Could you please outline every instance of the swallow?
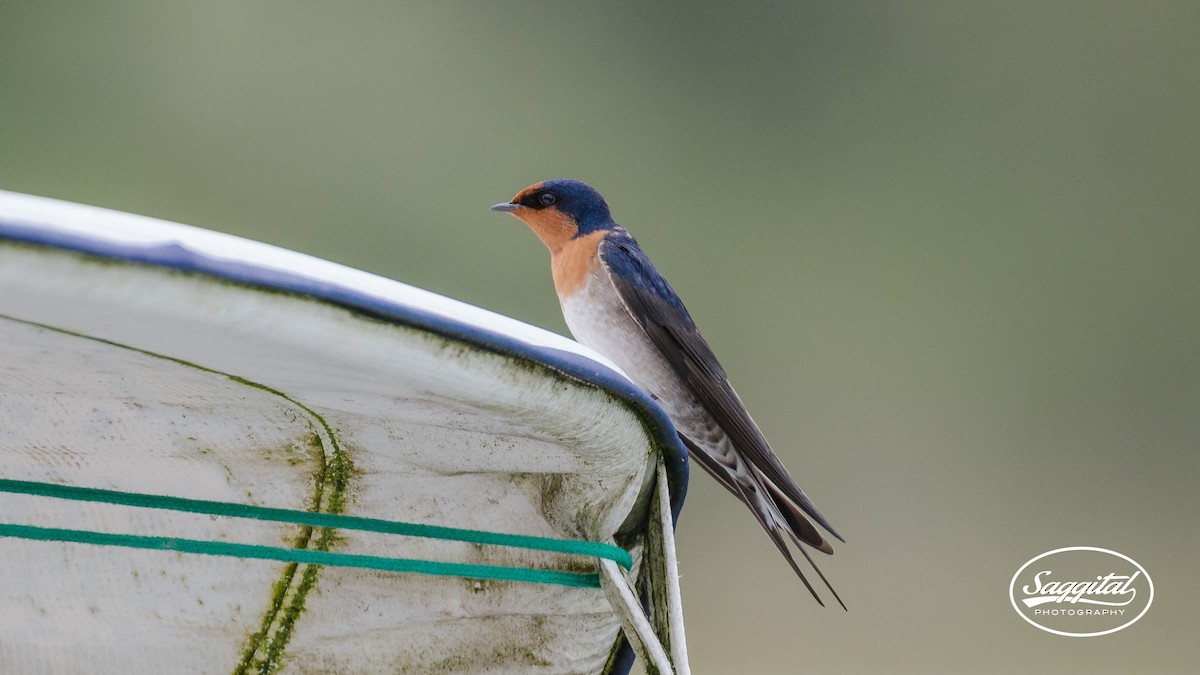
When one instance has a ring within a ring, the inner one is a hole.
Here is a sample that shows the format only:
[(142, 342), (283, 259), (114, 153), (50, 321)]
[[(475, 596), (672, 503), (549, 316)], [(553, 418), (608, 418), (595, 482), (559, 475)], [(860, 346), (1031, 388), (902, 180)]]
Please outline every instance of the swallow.
[(811, 520), (844, 543), (843, 539), (789, 474), (744, 406), (683, 303), (627, 230), (615, 223), (605, 200), (593, 187), (574, 179), (553, 179), (522, 189), (512, 200), (491, 206), (492, 210), (510, 213), (526, 223), (550, 251), (552, 276), (565, 322), (576, 340), (612, 360), (665, 410), (693, 459), (747, 507), (818, 603), (825, 605), (792, 554), (787, 542), (792, 541), (843, 608), (844, 603), (813, 561), (805, 546), (831, 555), (833, 547)]

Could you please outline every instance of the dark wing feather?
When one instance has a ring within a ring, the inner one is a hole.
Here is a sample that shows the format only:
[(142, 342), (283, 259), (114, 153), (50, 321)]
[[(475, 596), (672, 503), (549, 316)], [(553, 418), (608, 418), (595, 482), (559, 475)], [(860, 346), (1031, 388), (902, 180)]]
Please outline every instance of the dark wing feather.
[[(825, 604), (796, 561), (780, 533), (780, 529), (768, 522), (766, 515), (753, 505), (755, 501), (754, 496), (747, 490), (731, 479), (724, 467), (710, 457), (685, 436), (679, 435), (691, 453), (690, 457), (695, 459), (728, 490), (752, 508), (751, 512), (812, 596), (821, 606)], [(813, 526), (801, 515), (795, 512), (788, 516), (785, 509), (785, 518), (791, 528), (788, 533), (806, 560), (841, 606), (846, 610), (846, 605), (801, 543), (811, 543), (811, 539), (804, 539), (796, 534), (800, 530), (793, 520), (799, 520), (805, 529), (814, 530)], [(824, 546), (821, 550), (827, 554), (833, 551), (817, 532), (815, 536)], [(796, 509), (789, 502), (787, 509)], [(766, 488), (774, 492), (773, 485)], [(782, 503), (775, 499), (777, 505)]]
[[(787, 502), (792, 503), (837, 538), (844, 540), (801, 489), (780, 462), (729, 382), (725, 372), (672, 288), (658, 272), (629, 233), (619, 227), (604, 239), (599, 248), (600, 259), (613, 272), (611, 278), (626, 307), (684, 382), (696, 393), (701, 403), (722, 428), (745, 459), (756, 468), (771, 486), (783, 513), (791, 525), (796, 520), (803, 520)], [(830, 549), (819, 533), (810, 526), (795, 528), (795, 533), (815, 547), (826, 552)], [(727, 478), (721, 481), (727, 488), (731, 487)]]

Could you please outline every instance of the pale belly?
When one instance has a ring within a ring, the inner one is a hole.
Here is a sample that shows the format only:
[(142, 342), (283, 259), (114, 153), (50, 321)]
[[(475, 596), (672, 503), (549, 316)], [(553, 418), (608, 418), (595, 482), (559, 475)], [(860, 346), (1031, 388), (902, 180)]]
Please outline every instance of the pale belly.
[(613, 361), (641, 388), (657, 400), (672, 420), (678, 431), (702, 447), (724, 454), (729, 450), (721, 447), (726, 436), (685, 384), (676, 374), (625, 308), (611, 284), (604, 276), (597, 274), (592, 277), (584, 287), (568, 298), (559, 298), (566, 324), (577, 341), (599, 352)]
[(762, 524), (769, 529), (788, 526), (776, 505), (762, 487), (760, 475), (745, 462), (730, 438), (671, 367), (626, 308), (606, 275), (599, 271), (592, 274), (584, 286), (569, 297), (560, 297), (560, 304), (566, 323), (577, 341), (601, 353), (619, 366), (635, 384), (652, 396), (666, 412), (679, 433), (710, 461), (699, 462), (703, 468), (714, 475), (721, 484), (750, 505)]

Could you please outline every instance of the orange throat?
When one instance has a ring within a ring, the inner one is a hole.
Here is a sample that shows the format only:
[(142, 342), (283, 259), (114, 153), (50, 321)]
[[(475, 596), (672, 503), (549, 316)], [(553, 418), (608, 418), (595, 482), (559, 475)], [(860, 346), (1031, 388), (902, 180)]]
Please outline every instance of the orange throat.
[(600, 266), (598, 247), (608, 232), (601, 230), (577, 238), (565, 240), (557, 249), (551, 247), (551, 263), (553, 279), (559, 299), (568, 297), (582, 289), (587, 283), (592, 275)]
[(531, 229), (550, 250), (553, 255), (561, 250), (577, 234), (578, 229), (571, 218), (553, 209), (540, 210), (520, 209), (514, 214), (528, 225)]

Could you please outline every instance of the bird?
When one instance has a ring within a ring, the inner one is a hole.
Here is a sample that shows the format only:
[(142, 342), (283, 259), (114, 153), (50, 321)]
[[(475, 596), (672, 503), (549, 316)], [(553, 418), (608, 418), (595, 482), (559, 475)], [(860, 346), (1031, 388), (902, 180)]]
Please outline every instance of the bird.
[(561, 178), (536, 183), (518, 192), (510, 201), (492, 205), (491, 210), (509, 213), (526, 223), (550, 251), (552, 277), (565, 322), (577, 341), (612, 360), (668, 414), (689, 454), (703, 469), (746, 505), (818, 604), (825, 605), (789, 549), (790, 540), (843, 608), (847, 607), (806, 550), (806, 546), (830, 555), (833, 547), (813, 522), (841, 541), (845, 541), (786, 470), (731, 385), (724, 370), (675, 291), (656, 268), (630, 233), (613, 220), (607, 203), (593, 187), (579, 180)]

